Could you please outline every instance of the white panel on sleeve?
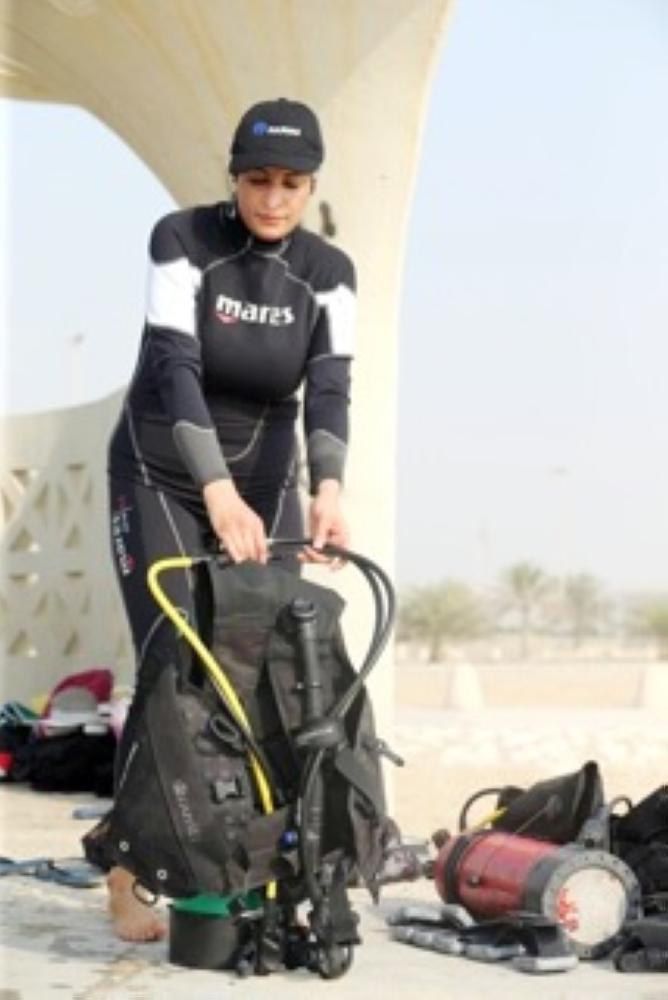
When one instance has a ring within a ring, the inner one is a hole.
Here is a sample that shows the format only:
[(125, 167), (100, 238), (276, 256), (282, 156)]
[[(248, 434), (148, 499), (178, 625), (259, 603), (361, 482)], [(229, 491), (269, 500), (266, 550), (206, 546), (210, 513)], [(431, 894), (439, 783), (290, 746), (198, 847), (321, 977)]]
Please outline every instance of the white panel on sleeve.
[(195, 298), (201, 279), (201, 271), (190, 264), (185, 257), (166, 263), (151, 263), (148, 270), (147, 291), (147, 321), (152, 325), (171, 328), (190, 335), (195, 336)]
[(344, 284), (340, 284), (332, 290), (316, 293), (316, 299), (319, 305), (327, 311), (329, 323), (331, 350), (334, 355), (352, 356), (354, 352), (355, 318), (356, 314), (356, 297), (354, 292)]

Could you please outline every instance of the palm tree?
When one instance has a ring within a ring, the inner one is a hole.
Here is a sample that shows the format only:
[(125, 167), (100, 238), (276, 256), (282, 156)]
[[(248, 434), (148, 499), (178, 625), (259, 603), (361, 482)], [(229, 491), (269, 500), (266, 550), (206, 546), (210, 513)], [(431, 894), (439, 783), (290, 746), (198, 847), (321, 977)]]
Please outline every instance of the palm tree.
[(519, 627), (521, 639), (521, 655), (524, 660), (527, 656), (529, 635), (538, 617), (538, 613), (543, 611), (547, 598), (554, 592), (554, 581), (538, 566), (526, 560), (508, 567), (502, 575), (502, 608), (516, 611), (519, 616)]
[(476, 596), (467, 584), (456, 581), (445, 581), (435, 584), (414, 588), (399, 602), (398, 634), (400, 638), (424, 640), (427, 644), (429, 662), (436, 662), (440, 660), (446, 640), (476, 637), (484, 632), (486, 626), (485, 617)]
[(634, 630), (646, 635), (650, 635), (657, 641), (659, 659), (668, 660), (668, 597), (649, 597), (637, 604), (633, 611), (632, 622)]
[(603, 597), (601, 585), (597, 579), (586, 573), (581, 573), (567, 577), (564, 581), (561, 596), (562, 611), (563, 616), (568, 623), (574, 649), (578, 648), (586, 635), (594, 633), (607, 610), (607, 603)]

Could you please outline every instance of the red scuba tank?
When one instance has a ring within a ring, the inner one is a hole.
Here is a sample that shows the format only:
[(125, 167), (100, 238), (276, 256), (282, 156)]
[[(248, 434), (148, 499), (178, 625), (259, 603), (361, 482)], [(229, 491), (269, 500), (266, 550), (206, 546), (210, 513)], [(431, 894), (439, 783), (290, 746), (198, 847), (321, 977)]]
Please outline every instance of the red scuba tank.
[(445, 902), (462, 904), (476, 918), (490, 918), (517, 911), (540, 913), (560, 923), (573, 942), (576, 952), (583, 958), (594, 958), (606, 953), (615, 945), (623, 925), (640, 914), (640, 887), (631, 869), (618, 858), (602, 850), (591, 850), (576, 844), (562, 846), (514, 834), (492, 831), (481, 831), (451, 838), (441, 848), (434, 864), (434, 878), (438, 893)]

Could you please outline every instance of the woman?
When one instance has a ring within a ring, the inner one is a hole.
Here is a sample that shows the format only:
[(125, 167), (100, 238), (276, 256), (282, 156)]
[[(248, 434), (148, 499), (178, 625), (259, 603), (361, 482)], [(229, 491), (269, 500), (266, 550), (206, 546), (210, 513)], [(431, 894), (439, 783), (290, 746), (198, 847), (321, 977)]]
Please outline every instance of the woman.
[[(110, 445), (111, 535), (117, 571), (137, 654), (139, 688), (144, 656), (161, 615), (145, 584), (147, 566), (165, 555), (200, 552), (215, 539), (236, 560), (267, 561), (267, 539), (304, 534), (297, 491), (295, 423), (299, 404), (295, 393), (303, 386), (304, 427), (311, 498), (308, 531), (314, 546), (299, 555), (301, 560), (324, 560), (318, 550), (327, 542), (346, 547), (348, 534), (340, 503), (347, 437), (348, 390), (355, 303), (355, 273), (348, 256), (300, 227), (324, 153), (319, 124), (313, 112), (301, 103), (282, 99), (256, 104), (243, 115), (233, 138), (229, 168), (236, 189), (232, 201), (173, 212), (158, 222), (151, 236), (146, 320), (137, 367)], [(165, 928), (133, 892), (134, 876), (118, 866), (109, 872), (110, 908), (119, 936), (133, 941), (162, 938)], [(169, 575), (164, 588), (185, 616), (194, 618), (191, 581), (186, 571)], [(130, 745), (132, 724), (129, 719), (118, 756), (122, 781), (123, 748)]]

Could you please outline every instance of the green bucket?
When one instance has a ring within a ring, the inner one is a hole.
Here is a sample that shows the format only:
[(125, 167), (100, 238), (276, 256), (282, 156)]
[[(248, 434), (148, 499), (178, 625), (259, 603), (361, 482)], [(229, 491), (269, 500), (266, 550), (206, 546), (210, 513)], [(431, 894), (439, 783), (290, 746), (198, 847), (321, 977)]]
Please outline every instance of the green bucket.
[(249, 932), (248, 926), (238, 919), (239, 910), (261, 910), (263, 905), (262, 895), (255, 890), (245, 894), (229, 896), (203, 894), (185, 899), (174, 900), (170, 906), (169, 961), (173, 964), (191, 968), (210, 969), (225, 969), (234, 968), (241, 948)]

